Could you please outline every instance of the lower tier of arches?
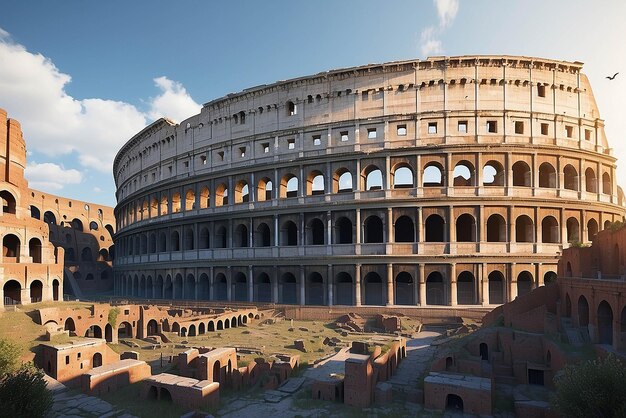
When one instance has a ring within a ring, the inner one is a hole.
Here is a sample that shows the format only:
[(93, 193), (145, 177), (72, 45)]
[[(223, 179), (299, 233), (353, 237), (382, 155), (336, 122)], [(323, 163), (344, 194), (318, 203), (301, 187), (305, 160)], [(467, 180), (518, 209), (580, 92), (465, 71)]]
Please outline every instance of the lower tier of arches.
[(203, 268), (180, 268), (140, 270), (115, 270), (115, 291), (117, 295), (149, 299), (232, 301), (308, 305), (343, 305), (354, 306), (371, 305), (375, 306), (390, 305), (416, 306), (439, 305), (494, 305), (508, 302), (536, 287), (552, 282), (556, 279), (556, 263), (420, 263), (416, 264), (364, 264), (340, 265), (262, 266), (215, 266)]

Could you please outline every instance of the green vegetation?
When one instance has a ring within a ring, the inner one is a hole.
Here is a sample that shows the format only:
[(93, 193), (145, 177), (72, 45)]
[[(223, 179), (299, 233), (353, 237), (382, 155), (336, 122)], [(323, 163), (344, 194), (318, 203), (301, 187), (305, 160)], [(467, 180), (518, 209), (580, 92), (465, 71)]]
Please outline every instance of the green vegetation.
[(573, 417), (626, 417), (626, 407), (626, 366), (611, 353), (604, 360), (600, 359), (588, 361), (578, 365), (566, 366), (561, 377), (555, 379), (556, 393), (552, 400), (552, 405), (562, 416)]
[(575, 248), (585, 248), (591, 246), (588, 244), (586, 244), (579, 241), (571, 241), (570, 243), (570, 247)]
[(115, 307), (110, 309), (108, 315), (108, 322), (111, 326), (114, 330), (117, 324), (117, 318), (120, 312), (119, 308)]
[(0, 417), (43, 417), (52, 405), (52, 394), (47, 390), (43, 372), (31, 363), (26, 363), (19, 367), (20, 350), (18, 346), (5, 340), (0, 340), (0, 406)]

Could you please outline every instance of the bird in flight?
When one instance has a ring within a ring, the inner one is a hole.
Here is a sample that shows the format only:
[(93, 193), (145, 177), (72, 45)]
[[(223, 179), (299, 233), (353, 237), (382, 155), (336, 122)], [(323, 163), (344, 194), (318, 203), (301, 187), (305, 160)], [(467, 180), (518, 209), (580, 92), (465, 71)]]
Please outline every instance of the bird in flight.
[(615, 78), (619, 73), (620, 72), (616, 72), (613, 76), (606, 76), (607, 79), (611, 80), (615, 79)]

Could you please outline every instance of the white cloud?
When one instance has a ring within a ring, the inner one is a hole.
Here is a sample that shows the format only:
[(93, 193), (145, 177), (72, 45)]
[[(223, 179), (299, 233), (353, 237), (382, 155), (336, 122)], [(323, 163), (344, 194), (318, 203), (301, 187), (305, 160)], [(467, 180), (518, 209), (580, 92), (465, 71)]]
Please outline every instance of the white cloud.
[(167, 117), (177, 121), (181, 121), (200, 112), (201, 106), (193, 100), (181, 83), (171, 80), (164, 76), (154, 78), (155, 86), (161, 90), (161, 95), (151, 99), (150, 103), (151, 109), (149, 113), (150, 118), (155, 120), (161, 117)]
[(443, 52), (442, 45), (441, 41), (435, 38), (435, 28), (431, 26), (424, 29), (421, 34), (420, 39), (421, 49), (421, 53), (423, 57), (427, 57), (433, 54), (439, 54)]
[(459, 0), (434, 0), (437, 11), (439, 18), (439, 25), (441, 29), (448, 27), (454, 20), (458, 12), (459, 6)]
[(27, 164), (25, 171), (25, 176), (28, 178), (30, 187), (37, 189), (56, 191), (63, 189), (64, 186), (70, 184), (78, 184), (82, 182), (83, 176), (77, 169), (66, 169), (59, 165), (52, 163), (43, 163), (39, 164), (34, 162)]
[(79, 165), (105, 173), (111, 173), (114, 156), (124, 143), (154, 119), (163, 116), (178, 120), (197, 114), (201, 106), (194, 102), (181, 84), (163, 77), (153, 79), (162, 93), (147, 101), (148, 111), (143, 113), (133, 105), (125, 102), (98, 98), (78, 99), (71, 96), (65, 90), (71, 79), (70, 75), (61, 72), (52, 61), (40, 54), (31, 53), (23, 46), (12, 41), (9, 34), (0, 28), (0, 62), (11, 65), (0, 65), (0, 106), (6, 109), (11, 117), (21, 122), (28, 147), (51, 157), (76, 153)]
[(441, 54), (444, 52), (442, 43), (439, 37), (444, 31), (448, 27), (452, 24), (459, 10), (459, 0), (433, 0), (436, 8), (439, 20), (438, 26), (429, 26), (422, 30), (420, 37), (420, 42), (421, 56), (426, 57), (433, 55)]

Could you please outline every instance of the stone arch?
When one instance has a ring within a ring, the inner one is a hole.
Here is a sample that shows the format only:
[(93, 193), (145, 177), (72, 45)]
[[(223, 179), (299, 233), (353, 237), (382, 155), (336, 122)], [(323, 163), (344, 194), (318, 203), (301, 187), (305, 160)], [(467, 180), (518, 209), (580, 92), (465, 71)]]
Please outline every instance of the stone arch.
[(444, 219), (440, 216), (436, 214), (431, 214), (425, 221), (425, 242), (445, 242), (445, 223)]
[(215, 330), (215, 322), (211, 320), (211, 321), (208, 322), (207, 328), (208, 332), (214, 332)]
[(397, 274), (395, 278), (395, 305), (415, 305), (416, 303), (414, 295), (415, 287), (415, 282), (412, 275), (406, 271), (402, 271)]
[(194, 250), (195, 246), (194, 231), (192, 226), (186, 226), (183, 230), (183, 249), (186, 251)]
[(197, 299), (200, 300), (209, 300), (210, 296), (210, 289), (209, 278), (207, 274), (206, 273), (202, 273), (199, 278), (198, 281), (198, 290), (197, 295), (198, 295)]
[(154, 335), (158, 335), (159, 331), (158, 322), (154, 319), (152, 319), (148, 321), (146, 329), (148, 337), (149, 336)]
[(499, 271), (496, 270), (489, 273), (488, 278), (489, 304), (500, 304), (504, 303), (504, 284), (505, 282), (503, 274)]
[(335, 303), (338, 305), (345, 305), (349, 306), (354, 304), (354, 289), (352, 276), (346, 272), (340, 272), (335, 275)]
[(21, 244), (20, 240), (16, 235), (12, 234), (6, 234), (3, 238), (3, 260), (5, 263), (18, 262), (20, 255), (20, 248)]
[(102, 338), (103, 334), (102, 332), (102, 328), (98, 325), (94, 324), (87, 328), (85, 332), (84, 337), (95, 338)]
[(385, 299), (383, 296), (384, 287), (383, 286), (383, 281), (381, 277), (378, 273), (374, 272), (370, 272), (364, 276), (362, 287), (363, 285), (363, 300), (365, 305), (376, 305), (380, 306), (385, 304)]
[(325, 194), (325, 180), (324, 176), (321, 172), (317, 170), (312, 170), (308, 175), (306, 183), (306, 193), (308, 196), (317, 195), (321, 195)]
[(261, 222), (258, 226), (254, 235), (254, 247), (269, 247), (272, 245), (271, 238), (271, 231), (269, 227), (265, 222)]
[(281, 246), (298, 246), (298, 229), (294, 221), (288, 220), (282, 224), (281, 231)]
[(4, 305), (17, 305), (22, 303), (21, 296), (21, 286), (19, 282), (15, 280), (7, 280), (3, 286), (4, 298)]
[(270, 278), (268, 274), (264, 272), (259, 273), (255, 280), (255, 287), (256, 301), (261, 302), (272, 302), (272, 283)]
[(534, 282), (533, 277), (531, 273), (527, 271), (523, 271), (518, 274), (517, 279), (517, 294), (520, 296), (530, 292), (532, 290)]
[(229, 193), (227, 185), (224, 183), (219, 183), (215, 190), (215, 206), (218, 207), (228, 205), (228, 195)]
[(161, 197), (160, 204), (160, 213), (162, 216), (168, 214), (169, 207), (168, 196), (165, 194), (164, 193)]
[(415, 187), (414, 173), (410, 165), (406, 164), (399, 164), (394, 168), (392, 177), (393, 181), (393, 188), (396, 189), (407, 188), (411, 188)]
[(163, 299), (164, 295), (163, 294), (164, 288), (163, 277), (160, 275), (158, 275), (155, 282), (155, 286), (153, 294), (154, 298), (161, 299)]
[(476, 182), (476, 178), (474, 165), (468, 161), (464, 160), (457, 163), (454, 168), (453, 175), (453, 186), (475, 186)]
[(539, 187), (548, 188), (557, 188), (557, 178), (556, 171), (552, 165), (547, 162), (543, 162), (539, 167)]
[(166, 277), (164, 286), (163, 290), (165, 299), (173, 299), (174, 293), (173, 284), (171, 276), (168, 274)]
[(364, 243), (383, 243), (384, 241), (383, 222), (379, 216), (373, 215), (368, 216), (363, 223), (363, 233)]
[(529, 243), (535, 241), (534, 234), (535, 236), (533, 220), (529, 216), (525, 215), (521, 215), (516, 218), (515, 229), (515, 235), (516, 233), (515, 242), (522, 242)]
[(325, 237), (326, 233), (324, 223), (318, 218), (314, 218), (309, 221), (307, 226), (306, 235), (307, 241), (307, 245), (325, 245)]
[(415, 242), (415, 227), (413, 221), (409, 216), (403, 215), (396, 219), (394, 226), (394, 236), (395, 242)]
[(193, 274), (189, 274), (186, 276), (186, 280), (184, 286), (184, 299), (196, 299), (195, 292), (196, 291), (195, 286), (196, 288), (195, 278)]
[(131, 325), (128, 321), (122, 321), (118, 326), (118, 339), (121, 338), (133, 338), (133, 329)]
[(491, 160), (484, 164), (483, 169), (483, 186), (504, 186), (506, 176), (504, 168), (500, 162), (495, 160)]
[(350, 219), (342, 216), (337, 219), (335, 223), (335, 244), (353, 244), (353, 228), (352, 223)]
[(579, 190), (578, 172), (571, 164), (567, 164), (563, 169), (564, 177), (564, 188), (567, 189), (577, 191)]
[(602, 190), (603, 194), (611, 195), (612, 193), (612, 184), (611, 177), (608, 172), (604, 172), (602, 176)]
[(363, 170), (362, 177), (364, 181), (363, 190), (367, 191), (376, 190), (382, 190), (384, 187), (383, 174), (381, 170), (375, 165), (369, 165)]
[(16, 214), (16, 199), (12, 193), (6, 190), (2, 190), (0, 193), (0, 199), (2, 203), (3, 214)]
[(44, 212), (44, 222), (48, 224), (55, 224), (56, 226), (57, 220), (56, 222), (56, 217), (53, 212), (49, 211), (45, 211), (47, 212)]
[(588, 167), (585, 171), (585, 191), (591, 193), (597, 193), (597, 179), (595, 171), (590, 167)]
[(185, 194), (185, 211), (196, 209), (196, 205), (195, 200), (196, 200), (195, 191), (192, 189), (188, 189)]
[(437, 163), (432, 162), (425, 165), (423, 173), (422, 187), (443, 187), (445, 184), (443, 173), (443, 167)]
[(324, 305), (324, 279), (322, 275), (318, 272), (311, 272), (307, 277), (305, 293), (306, 305)]
[(40, 239), (35, 237), (29, 240), (29, 254), (32, 259), (33, 264), (34, 263), (41, 263), (42, 261), (42, 244)]
[(483, 342), (479, 344), (479, 354), (481, 358), (481, 360), (486, 361), (490, 360), (489, 359), (489, 349), (487, 344)]
[(544, 284), (547, 285), (556, 282), (557, 278), (557, 274), (553, 271), (547, 271), (544, 275)]
[(208, 187), (207, 186), (203, 186), (200, 190), (199, 197), (199, 201), (200, 209), (205, 209), (210, 207), (210, 192)]
[(108, 322), (105, 326), (105, 339), (107, 343), (112, 343), (113, 341), (113, 336), (112, 325), (109, 323)]
[(76, 327), (75, 329), (75, 324), (73, 318), (69, 317), (65, 320), (64, 325), (64, 330), (70, 332), (70, 335), (76, 335), (75, 333)]
[(502, 216), (498, 214), (492, 214), (487, 221), (487, 229), (486, 233), (488, 242), (507, 242), (507, 227), (506, 222)]
[(613, 345), (613, 311), (609, 303), (604, 299), (598, 306), (597, 312), (598, 332), (598, 343), (602, 344)]
[(430, 273), (427, 277), (426, 282), (426, 305), (445, 305), (445, 298), (444, 277), (439, 271), (435, 271)]
[(353, 180), (352, 173), (346, 168), (342, 167), (335, 171), (333, 178), (333, 193), (344, 193), (353, 191)]
[(176, 193), (173, 193), (171, 201), (172, 213), (179, 213), (181, 210), (181, 196), (179, 192), (174, 192)]
[(30, 216), (35, 219), (41, 219), (41, 212), (39, 208), (33, 205), (30, 205)]
[(532, 187), (532, 174), (531, 170), (529, 166), (526, 162), (522, 161), (518, 161), (512, 165), (513, 182), (513, 186), (518, 187)]
[(210, 247), (210, 236), (209, 229), (205, 226), (204, 226), (200, 228), (198, 235), (198, 248), (201, 249), (209, 249)]
[(215, 248), (227, 248), (228, 244), (228, 231), (224, 225), (218, 225), (215, 230), (214, 240), (214, 244)]
[(218, 273), (215, 278), (214, 289), (214, 296), (215, 300), (219, 300), (223, 301), (227, 300), (227, 291), (228, 285), (226, 276), (222, 273)]
[(572, 314), (572, 304), (571, 299), (569, 293), (566, 292), (565, 309), (565, 316), (571, 318)]
[(55, 301), (59, 301), (59, 295), (60, 297), (59, 291), (60, 283), (58, 279), (54, 279), (52, 283), (53, 293), (53, 300)]
[(183, 291), (183, 276), (179, 273), (174, 277), (173, 284), (173, 299), (182, 299), (184, 298)]
[(272, 180), (268, 177), (262, 177), (257, 184), (257, 201), (268, 201), (272, 199), (273, 185)]
[(587, 230), (588, 234), (587, 239), (588, 241), (592, 241), (597, 234), (599, 230), (598, 222), (595, 219), (591, 218), (587, 223)]
[(446, 410), (451, 410), (459, 412), (463, 412), (464, 410), (464, 406), (463, 399), (458, 395), (450, 393), (446, 395)]
[(250, 200), (248, 183), (244, 180), (239, 180), (235, 186), (235, 203), (246, 203)]
[(559, 243), (559, 226), (557, 220), (552, 216), (545, 216), (542, 221), (542, 243)]
[(282, 275), (279, 282), (280, 286), (280, 303), (289, 304), (298, 304), (298, 299), (297, 295), (298, 293), (298, 289), (296, 277), (292, 273), (288, 272)]
[(459, 216), (456, 221), (456, 242), (477, 242), (477, 231), (475, 218), (470, 214), (466, 213)]
[(98, 352), (95, 352), (92, 358), (92, 367), (94, 368), (102, 366), (103, 364), (102, 354)]
[(158, 243), (157, 241), (158, 252), (166, 252), (167, 250), (167, 240), (165, 232), (161, 231), (158, 236)]
[(569, 243), (576, 242), (580, 242), (580, 227), (578, 219), (574, 218), (575, 217), (571, 217), (566, 220), (567, 240)]
[(244, 223), (239, 223), (235, 228), (233, 240), (233, 246), (240, 248), (247, 248), (249, 245), (249, 235), (248, 226)]
[(197, 333), (195, 324), (190, 324), (188, 330), (188, 334), (186, 334), (190, 337), (192, 337), (196, 336)]
[(173, 230), (170, 235), (170, 251), (180, 251), (180, 235), (178, 231), (177, 230)]
[(238, 301), (248, 301), (248, 293), (247, 276), (242, 272), (237, 272), (234, 277), (233, 284), (232, 283), (233, 290), (232, 294), (233, 300)]
[(280, 198), (288, 198), (297, 197), (298, 195), (299, 180), (298, 177), (291, 173), (287, 173), (282, 177), (280, 185)]
[(465, 305), (470, 305), (476, 303), (476, 280), (474, 274), (468, 271), (463, 271), (458, 275), (457, 280), (457, 298), (458, 304)]

